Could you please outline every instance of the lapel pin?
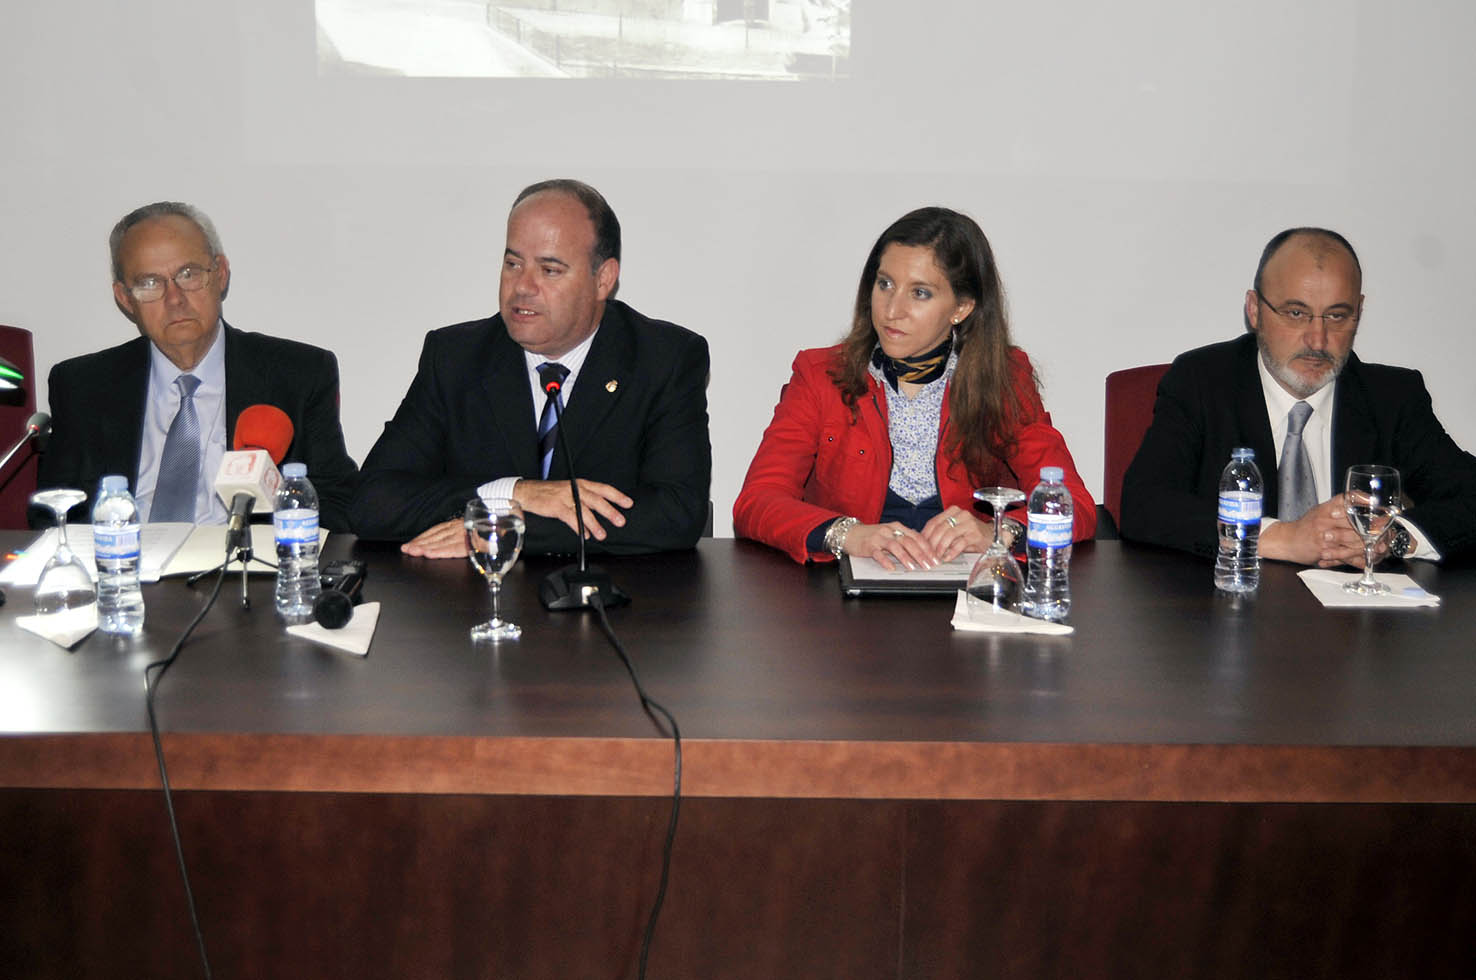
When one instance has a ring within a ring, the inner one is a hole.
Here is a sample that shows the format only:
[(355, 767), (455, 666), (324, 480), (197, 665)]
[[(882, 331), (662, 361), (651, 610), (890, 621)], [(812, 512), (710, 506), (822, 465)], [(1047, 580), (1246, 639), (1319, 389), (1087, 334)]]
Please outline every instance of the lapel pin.
[(612, 379), (606, 382), (605, 388), (607, 392), (612, 394), (616, 392), (619, 384), (617, 380)]

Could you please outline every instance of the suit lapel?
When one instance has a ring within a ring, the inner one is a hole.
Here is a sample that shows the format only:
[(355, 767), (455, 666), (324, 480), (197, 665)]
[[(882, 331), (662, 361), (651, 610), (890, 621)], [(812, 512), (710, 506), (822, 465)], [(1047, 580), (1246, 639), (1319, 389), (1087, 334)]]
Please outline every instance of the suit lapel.
[[(571, 396), (567, 399), (563, 416), (565, 421), (564, 436), (570, 452), (576, 460), (584, 457), (583, 450), (599, 430), (604, 420), (626, 394), (635, 355), (631, 329), (619, 305), (612, 301), (607, 304), (602, 322), (580, 371)], [(557, 447), (551, 469), (567, 475), (569, 465)]]
[(238, 417), (247, 405), (248, 394), (257, 368), (248, 362), (248, 356), (239, 340), (239, 333), (222, 320), (223, 328), (225, 378), (225, 410), (226, 418), (225, 447), (228, 452), (234, 445), (234, 430)]
[(1274, 516), (1279, 511), (1279, 485), (1274, 438), (1266, 407), (1266, 400), (1257, 366), (1258, 350), (1254, 335), (1249, 335), (1237, 358), (1235, 386), (1236, 409), (1240, 436), (1255, 453), (1255, 461), (1262, 475), (1264, 488), (1263, 513)]
[[(111, 443), (118, 447), (117, 458), (128, 460), (130, 487), (137, 489), (143, 426), (147, 407), (150, 364), (150, 342), (141, 336), (138, 342), (130, 348), (117, 380), (119, 390), (134, 392), (134, 410), (131, 416), (120, 416), (101, 413), (102, 424), (109, 435), (105, 436), (105, 445)], [(104, 468), (109, 472), (115, 472), (110, 461)]]
[(1363, 384), (1357, 356), (1350, 353), (1348, 361), (1338, 378), (1333, 401), (1332, 426), (1332, 488), (1334, 493), (1342, 491), (1343, 475), (1349, 465), (1378, 461), (1376, 425), (1367, 391)]
[[(470, 359), (469, 369), (477, 372), (483, 408), (507, 459), (511, 460), (510, 474), (535, 475), (540, 471), (537, 450), (537, 435), (531, 387), (528, 380), (523, 349), (507, 335), (500, 316), (490, 321), (486, 343), (479, 351), (480, 355)], [(475, 420), (451, 420), (452, 424), (474, 429), (480, 424)]]

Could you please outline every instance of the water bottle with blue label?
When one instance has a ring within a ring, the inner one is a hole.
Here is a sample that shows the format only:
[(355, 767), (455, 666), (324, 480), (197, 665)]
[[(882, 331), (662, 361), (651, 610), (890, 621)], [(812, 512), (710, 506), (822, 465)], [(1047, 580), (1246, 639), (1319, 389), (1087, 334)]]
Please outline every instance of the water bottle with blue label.
[(119, 475), (103, 476), (93, 511), (93, 538), (98, 580), (98, 608), (99, 628), (105, 632), (122, 635), (136, 635), (141, 632), (145, 617), (145, 608), (140, 585), (139, 570), (141, 549), (139, 512), (128, 488), (127, 477)]
[(1073, 500), (1064, 482), (1064, 470), (1059, 467), (1043, 467), (1040, 471), (1040, 482), (1030, 495), (1028, 505), (1027, 546), (1028, 570), (1021, 611), (1032, 617), (1052, 621), (1061, 621), (1070, 611), (1069, 561), (1072, 554)]
[(1263, 482), (1251, 448), (1235, 448), (1218, 484), (1218, 548), (1214, 576), (1215, 588), (1231, 593), (1247, 593), (1256, 591), (1259, 581), (1258, 537), (1262, 518), (1263, 496)]
[(278, 564), (275, 604), (279, 614), (291, 624), (311, 621), (314, 605), (321, 591), (318, 565), (319, 535), (319, 498), (307, 475), (305, 463), (287, 463), (282, 468), (283, 481), (276, 494), (273, 518)]

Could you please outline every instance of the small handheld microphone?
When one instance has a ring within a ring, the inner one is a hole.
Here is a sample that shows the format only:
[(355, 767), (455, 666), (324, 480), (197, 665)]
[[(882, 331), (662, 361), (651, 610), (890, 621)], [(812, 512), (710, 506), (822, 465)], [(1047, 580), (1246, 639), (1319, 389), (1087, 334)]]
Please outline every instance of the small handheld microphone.
[(348, 624), (353, 616), (353, 608), (362, 601), (362, 588), (367, 572), (364, 562), (355, 560), (334, 561), (325, 566), (321, 575), (322, 590), (313, 607), (313, 617), (318, 624), (329, 630), (339, 629)]
[(577, 539), (578, 564), (559, 569), (545, 577), (539, 587), (539, 598), (544, 608), (554, 611), (591, 608), (591, 598), (598, 596), (603, 607), (608, 608), (628, 604), (631, 598), (618, 588), (602, 569), (587, 565), (585, 542), (586, 535), (579, 489), (572, 458), (563, 429), (561, 404), (558, 396), (562, 388), (561, 381), (550, 378), (544, 384), (544, 390), (552, 399), (556, 417), (556, 439), (569, 467), (569, 478), (578, 528)]

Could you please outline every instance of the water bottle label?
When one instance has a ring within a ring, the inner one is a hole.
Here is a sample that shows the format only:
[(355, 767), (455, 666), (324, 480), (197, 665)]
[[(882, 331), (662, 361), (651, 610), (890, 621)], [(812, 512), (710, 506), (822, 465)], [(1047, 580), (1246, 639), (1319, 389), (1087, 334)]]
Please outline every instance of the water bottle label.
[(93, 533), (95, 554), (97, 558), (111, 560), (133, 560), (139, 558), (140, 548), (140, 534), (139, 525), (133, 524), (115, 528), (95, 527)]
[(1027, 541), (1030, 546), (1040, 548), (1062, 548), (1072, 544), (1072, 517), (1068, 515), (1030, 513), (1028, 517), (1027, 532)]
[(1258, 494), (1242, 491), (1220, 493), (1218, 511), (1220, 520), (1232, 524), (1258, 524), (1262, 518), (1262, 497)]
[(319, 516), (316, 511), (303, 509), (276, 511), (273, 516), (276, 542), (280, 544), (287, 543), (316, 542), (318, 538)]

